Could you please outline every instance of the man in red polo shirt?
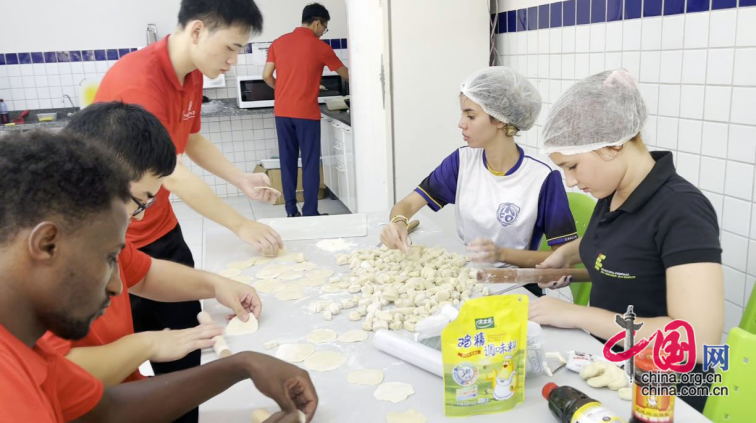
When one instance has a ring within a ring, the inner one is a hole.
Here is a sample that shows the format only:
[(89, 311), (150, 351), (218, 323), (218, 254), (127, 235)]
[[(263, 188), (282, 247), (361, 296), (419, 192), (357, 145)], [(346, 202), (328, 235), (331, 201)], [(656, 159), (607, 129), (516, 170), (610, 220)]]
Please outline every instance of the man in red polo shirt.
[[(282, 182), (285, 205), (288, 217), (319, 215), (318, 208), (318, 191), (320, 184), (320, 158), (321, 152), (320, 111), (317, 100), (324, 65), (345, 79), (349, 78), (348, 70), (339, 59), (331, 47), (319, 40), (328, 30), (329, 13), (325, 7), (316, 2), (305, 6), (302, 15), (302, 26), (275, 40), (270, 47), (263, 75), (265, 82), (275, 90), (274, 110), (278, 140)], [(302, 213), (298, 211), (296, 203), (297, 167), (300, 149), (302, 154), (304, 199)]]
[[(134, 333), (129, 296), (119, 295), (114, 297), (106, 314), (95, 321), (86, 337), (77, 341), (64, 340), (48, 332), (44, 338), (53, 343), (58, 351), (96, 377), (108, 386), (145, 378), (137, 370), (146, 359), (156, 363), (179, 359), (194, 351), (213, 344), (211, 338), (222, 333), (223, 329), (215, 325), (201, 325), (190, 329)], [(165, 176), (171, 175), (176, 163), (175, 148), (168, 133), (157, 118), (139, 106), (117, 102), (93, 104), (75, 115), (64, 129), (66, 133), (86, 139), (90, 143), (102, 148), (120, 161), (131, 179), (130, 188), (132, 199), (126, 206), (134, 222), (142, 219), (146, 208), (151, 206)], [(119, 267), (125, 291), (139, 296), (166, 301), (215, 297), (221, 303), (229, 307), (243, 320), (247, 320), (249, 312), (259, 317), (262, 305), (253, 287), (212, 274), (163, 260), (153, 259), (136, 249), (129, 241), (119, 256)]]
[[(262, 28), (262, 15), (253, 0), (182, 0), (178, 17), (178, 26), (170, 36), (137, 52), (131, 53), (117, 62), (104, 77), (95, 98), (97, 102), (116, 100), (140, 105), (157, 117), (167, 129), (179, 155), (187, 154), (194, 162), (209, 172), (233, 184), (253, 200), (274, 201), (280, 193), (266, 188), (270, 182), (264, 174), (248, 174), (234, 167), (212, 143), (199, 133), (203, 74), (215, 78), (236, 63), (238, 51), (248, 43), (251, 33)], [(146, 212), (143, 221), (131, 223), (126, 238), (143, 252), (154, 258), (172, 261), (194, 267), (194, 261), (169, 202), (171, 191), (200, 214), (226, 227), (266, 255), (276, 255), (283, 245), (279, 235), (269, 227), (246, 218), (216, 196), (202, 179), (190, 171), (179, 161), (173, 173), (165, 179), (165, 186), (157, 193), (155, 205)], [(202, 309), (198, 301), (163, 303), (131, 295), (131, 300), (135, 332), (156, 331), (166, 328), (183, 329), (196, 327), (196, 314)], [(200, 365), (200, 354), (194, 353), (178, 361), (154, 364), (153, 369), (157, 375)]]
[(102, 151), (71, 135), (37, 131), (30, 134), (12, 134), (0, 139), (0, 294), (0, 421), (45, 423), (77, 420), (91, 422), (171, 421), (241, 380), (249, 378), (261, 392), (275, 400), (283, 411), (265, 422), (297, 422), (299, 408), (311, 421), (317, 406), (317, 396), (307, 373), (297, 367), (263, 354), (242, 352), (201, 367), (104, 389), (102, 384), (75, 364), (52, 351), (41, 336), (48, 330), (65, 339), (77, 340), (85, 336), (92, 322), (106, 311), (111, 299), (122, 293), (122, 284), (118, 267), (118, 256), (125, 243), (125, 234), (129, 219), (126, 204), (131, 201), (128, 178)]

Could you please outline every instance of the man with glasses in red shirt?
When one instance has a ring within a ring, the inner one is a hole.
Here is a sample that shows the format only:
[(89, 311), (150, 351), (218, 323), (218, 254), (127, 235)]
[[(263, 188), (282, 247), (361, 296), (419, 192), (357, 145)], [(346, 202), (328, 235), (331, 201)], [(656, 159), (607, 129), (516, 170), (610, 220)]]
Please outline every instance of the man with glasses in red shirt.
[[(274, 110), (278, 140), (283, 192), (288, 217), (321, 215), (318, 211), (318, 191), (320, 184), (320, 111), (317, 100), (324, 66), (337, 73), (344, 79), (349, 80), (349, 72), (329, 45), (318, 40), (328, 31), (330, 15), (325, 7), (316, 2), (304, 7), (301, 27), (275, 40), (269, 49), (263, 79), (275, 92)], [(302, 154), (304, 199), (302, 214), (296, 207), (297, 166), (300, 149)]]

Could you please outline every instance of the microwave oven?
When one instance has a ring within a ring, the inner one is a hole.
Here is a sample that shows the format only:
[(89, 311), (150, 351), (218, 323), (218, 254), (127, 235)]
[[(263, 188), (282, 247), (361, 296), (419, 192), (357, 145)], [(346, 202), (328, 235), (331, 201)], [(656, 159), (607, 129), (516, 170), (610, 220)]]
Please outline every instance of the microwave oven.
[[(274, 90), (266, 84), (261, 75), (253, 75), (249, 76), (241, 76), (237, 77), (237, 102), (239, 108), (265, 108), (274, 106)], [(321, 86), (326, 88), (320, 90), (320, 94), (318, 98), (318, 103), (325, 103), (325, 98), (341, 97), (349, 94), (348, 82), (342, 80), (340, 76), (334, 72), (325, 72), (321, 79)]]

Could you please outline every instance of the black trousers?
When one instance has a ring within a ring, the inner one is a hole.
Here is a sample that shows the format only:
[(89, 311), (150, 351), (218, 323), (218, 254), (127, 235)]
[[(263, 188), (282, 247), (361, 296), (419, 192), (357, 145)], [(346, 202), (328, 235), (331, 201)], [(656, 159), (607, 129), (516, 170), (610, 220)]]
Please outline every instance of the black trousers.
[[(152, 331), (159, 331), (166, 328), (175, 329), (185, 329), (194, 327), (198, 325), (196, 316), (201, 310), (200, 301), (166, 303), (154, 301), (133, 295), (130, 295), (132, 313), (135, 332)], [(194, 268), (194, 262), (191, 251), (184, 240), (180, 226), (177, 224), (175, 228), (156, 241), (139, 250), (156, 259), (167, 260)], [(188, 369), (200, 365), (201, 350), (197, 350), (177, 361), (162, 363), (150, 362), (156, 376), (157, 375)], [(183, 423), (196, 423), (198, 419), (198, 409), (196, 408), (175, 421)]]

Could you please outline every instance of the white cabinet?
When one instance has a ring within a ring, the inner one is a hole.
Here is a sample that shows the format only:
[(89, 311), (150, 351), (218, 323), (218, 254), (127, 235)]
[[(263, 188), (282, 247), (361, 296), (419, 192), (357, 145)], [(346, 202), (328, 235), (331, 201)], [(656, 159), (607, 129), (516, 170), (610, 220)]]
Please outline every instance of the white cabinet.
[(353, 213), (357, 213), (357, 197), (356, 174), (352, 130), (350, 126), (326, 116), (322, 114), (321, 127), (321, 142), (324, 182), (333, 194)]

